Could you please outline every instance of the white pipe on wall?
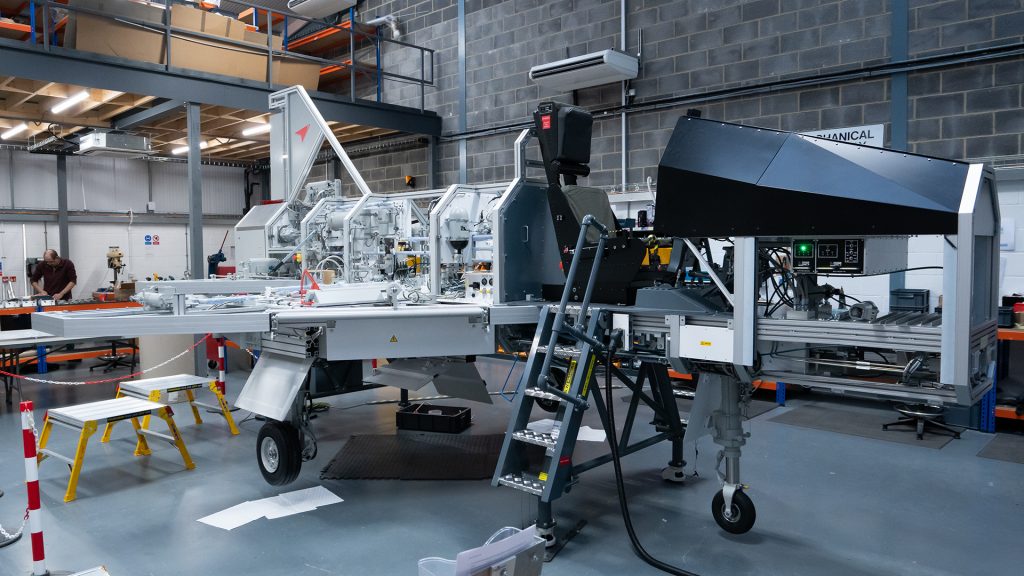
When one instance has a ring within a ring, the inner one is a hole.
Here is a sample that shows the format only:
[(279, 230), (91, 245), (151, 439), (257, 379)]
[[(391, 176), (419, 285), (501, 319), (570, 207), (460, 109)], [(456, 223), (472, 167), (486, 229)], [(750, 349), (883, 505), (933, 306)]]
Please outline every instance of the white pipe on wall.
[[(625, 193), (627, 181), (628, 155), (627, 151), (628, 127), (627, 115), (624, 110), (621, 114), (621, 191)], [(620, 7), (620, 43), (622, 52), (625, 53), (627, 49), (626, 31), (627, 7), (627, 0), (621, 0)], [(628, 81), (621, 82), (621, 100), (623, 108), (628, 105)]]
[(22, 271), (23, 283), (26, 297), (30, 296), (29, 288), (30, 286), (27, 268), (28, 268), (27, 261), (27, 232), (26, 225), (22, 223)]

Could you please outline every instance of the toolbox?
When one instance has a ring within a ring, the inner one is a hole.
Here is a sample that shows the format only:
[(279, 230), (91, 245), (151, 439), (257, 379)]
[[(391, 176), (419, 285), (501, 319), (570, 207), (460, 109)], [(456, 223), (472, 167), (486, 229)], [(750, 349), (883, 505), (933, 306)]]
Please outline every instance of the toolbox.
[(468, 428), (471, 422), (471, 409), (467, 407), (448, 406), (425, 404), (412, 404), (396, 411), (396, 424), (399, 429), (449, 433), (458, 433)]

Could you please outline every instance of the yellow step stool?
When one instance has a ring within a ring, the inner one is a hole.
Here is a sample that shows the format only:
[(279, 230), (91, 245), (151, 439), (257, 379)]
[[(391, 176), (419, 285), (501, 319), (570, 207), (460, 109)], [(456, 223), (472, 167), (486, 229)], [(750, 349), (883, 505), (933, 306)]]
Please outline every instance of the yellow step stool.
[[(51, 456), (67, 463), (71, 472), (64, 501), (69, 502), (75, 499), (77, 484), (82, 467), (89, 438), (96, 432), (100, 424), (106, 425), (108, 429), (118, 422), (125, 420), (131, 420), (137, 439), (134, 455), (139, 456), (152, 454), (145, 437), (149, 436), (166, 440), (179, 449), (187, 470), (195, 467), (174, 422), (172, 412), (168, 406), (150, 401), (131, 397), (121, 397), (113, 399), (48, 410), (39, 440), (38, 463)], [(55, 425), (80, 432), (74, 459), (46, 449), (52, 429)], [(160, 433), (146, 429), (138, 422), (140, 417), (148, 420), (154, 413), (166, 422), (170, 435)]]
[[(216, 381), (206, 377), (183, 374), (121, 382), (118, 389), (117, 397), (127, 396), (164, 404), (174, 404), (188, 402), (197, 425), (203, 423), (198, 408), (201, 407), (219, 411), (226, 421), (232, 434), (238, 435), (239, 431), (233, 419), (230, 409), (224, 396), (216, 385)], [(206, 404), (195, 400), (194, 390), (207, 387), (211, 390), (218, 401), (217, 405)], [(100, 441), (108, 443), (112, 424), (108, 424)], [(185, 399), (170, 398), (171, 394), (179, 395), (184, 392)], [(148, 418), (143, 418), (142, 428), (148, 428)]]

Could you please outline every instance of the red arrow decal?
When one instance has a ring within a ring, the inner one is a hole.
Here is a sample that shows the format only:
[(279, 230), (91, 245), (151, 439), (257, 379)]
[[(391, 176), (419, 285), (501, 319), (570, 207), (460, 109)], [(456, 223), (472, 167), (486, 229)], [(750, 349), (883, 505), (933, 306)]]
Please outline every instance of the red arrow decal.
[(308, 124), (295, 132), (300, 136), (300, 139), (303, 143), (307, 134), (309, 129), (309, 125)]

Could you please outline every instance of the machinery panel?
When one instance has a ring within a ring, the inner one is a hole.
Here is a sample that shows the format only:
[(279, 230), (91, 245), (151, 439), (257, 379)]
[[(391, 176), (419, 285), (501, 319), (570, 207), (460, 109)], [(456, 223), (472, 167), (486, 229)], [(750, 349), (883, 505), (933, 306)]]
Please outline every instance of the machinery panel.
[(397, 317), (389, 322), (385, 313), (375, 318), (367, 317), (339, 322), (335, 328), (328, 328), (323, 338), (321, 356), (329, 360), (358, 360), (382, 357), (393, 358), (402, 358), (459, 355), (478, 355), (491, 354), (495, 352), (494, 334), (486, 322), (463, 316), (435, 317)]
[(688, 325), (678, 325), (676, 334), (673, 334), (676, 345), (676, 353), (679, 358), (730, 363), (734, 362), (734, 334), (732, 329), (721, 327), (715, 327)]
[(464, 275), (466, 299), (476, 303), (493, 304), (496, 290), (494, 274), (489, 272), (469, 272)]
[(903, 237), (829, 238), (797, 238), (792, 241), (793, 272), (848, 274), (882, 274), (906, 269), (908, 260), (908, 238)]
[(956, 234), (957, 214), (968, 167), (965, 163), (788, 133), (690, 117), (679, 119), (659, 165), (656, 213), (674, 215), (655, 219), (655, 232), (660, 236), (753, 236), (758, 237), (830, 234), (856, 236), (906, 234)]
[(267, 352), (262, 354), (235, 403), (236, 407), (280, 421), (287, 420), (295, 399), (305, 380), (313, 359), (279, 355)]

